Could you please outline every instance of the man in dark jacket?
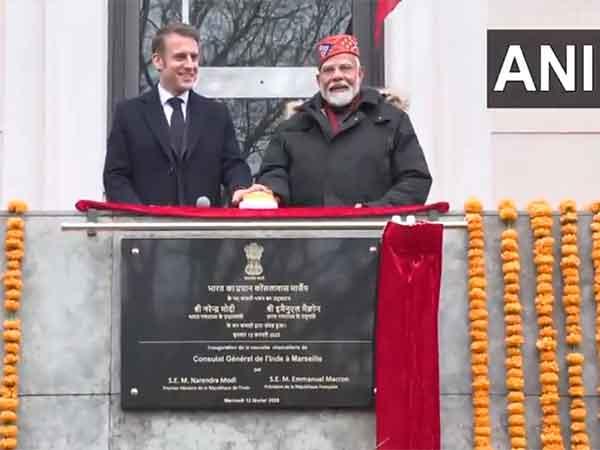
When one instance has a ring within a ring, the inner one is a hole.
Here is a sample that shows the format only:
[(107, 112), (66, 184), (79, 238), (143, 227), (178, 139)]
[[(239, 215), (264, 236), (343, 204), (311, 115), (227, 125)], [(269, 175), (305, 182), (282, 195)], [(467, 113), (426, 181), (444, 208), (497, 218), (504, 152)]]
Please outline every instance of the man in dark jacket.
[(296, 114), (280, 125), (266, 150), (259, 175), (259, 182), (271, 189), (283, 205), (298, 206), (378, 206), (422, 204), (426, 201), (432, 181), (424, 155), (407, 114), (386, 102), (383, 96), (373, 89), (360, 89), (363, 77), (356, 38), (348, 34), (325, 37), (318, 45), (319, 69), (317, 76), (319, 93), (301, 106)]
[(199, 59), (199, 37), (196, 30), (185, 24), (170, 24), (157, 32), (152, 43), (152, 61), (159, 74), (159, 83), (149, 92), (139, 97), (122, 102), (117, 107), (108, 143), (104, 171), (104, 185), (108, 201), (162, 205), (221, 205), (221, 186), (225, 186), (233, 195), (232, 203), (237, 203), (251, 182), (250, 169), (241, 157), (231, 118), (225, 105), (195, 94), (192, 89), (197, 79)]

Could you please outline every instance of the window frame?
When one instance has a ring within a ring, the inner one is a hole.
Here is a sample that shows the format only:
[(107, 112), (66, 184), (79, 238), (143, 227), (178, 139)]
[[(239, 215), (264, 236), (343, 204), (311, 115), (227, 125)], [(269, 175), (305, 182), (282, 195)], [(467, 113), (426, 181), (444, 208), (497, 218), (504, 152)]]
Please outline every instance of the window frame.
[[(139, 95), (139, 72), (141, 53), (141, 45), (139, 37), (140, 24), (139, 13), (142, 3), (150, 0), (108, 0), (108, 77), (107, 102), (108, 126), (111, 127), (114, 108), (119, 101)], [(381, 87), (385, 86), (384, 38), (376, 47), (373, 36), (375, 11), (377, 7), (377, 0), (351, 0), (352, 4), (352, 16), (350, 30), (358, 38), (361, 51), (361, 59), (365, 72), (364, 84), (370, 86)], [(189, 15), (190, 0), (182, 0), (182, 9), (181, 16), (185, 20)], [(237, 98), (222, 94), (220, 98)]]

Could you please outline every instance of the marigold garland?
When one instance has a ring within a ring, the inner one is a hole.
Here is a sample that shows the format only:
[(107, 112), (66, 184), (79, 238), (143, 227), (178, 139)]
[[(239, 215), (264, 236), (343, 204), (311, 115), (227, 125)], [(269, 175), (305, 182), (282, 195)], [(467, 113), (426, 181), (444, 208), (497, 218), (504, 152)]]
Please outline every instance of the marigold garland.
[(506, 383), (508, 394), (507, 412), (508, 418), (508, 431), (512, 450), (526, 450), (527, 446), (523, 363), (522, 346), (524, 342), (521, 311), (520, 292), (520, 263), (518, 234), (514, 227), (518, 214), (514, 202), (510, 200), (502, 200), (498, 207), (500, 217), (505, 223), (507, 227), (501, 234), (501, 253), (504, 287), (505, 322), (506, 372)]
[[(6, 223), (5, 249), (6, 261), (6, 270), (3, 275), (5, 318), (3, 328), (4, 349), (2, 381), (0, 387), (0, 449), (16, 449), (18, 442), (17, 409), (19, 404), (18, 391), (19, 384), (18, 369), (22, 333), (21, 322), (15, 315), (19, 310), (23, 287), (21, 266), (25, 253), (24, 237), (25, 223), (22, 217), (9, 217)], [(23, 201), (14, 200), (8, 203), (8, 211), (14, 214), (21, 215), (27, 211), (27, 206)]]
[(561, 434), (559, 410), (559, 371), (556, 354), (557, 344), (556, 337), (557, 333), (553, 323), (553, 314), (554, 297), (552, 288), (553, 268), (553, 246), (552, 227), (553, 223), (552, 210), (548, 203), (544, 201), (533, 201), (528, 206), (530, 223), (534, 238), (534, 263), (536, 267), (537, 276), (535, 305), (538, 319), (538, 339), (536, 344), (540, 357), (540, 378), (541, 390), (540, 403), (542, 414), (541, 437), (542, 449), (547, 450), (563, 449), (564, 445)]
[[(594, 276), (593, 285), (594, 296), (596, 305), (595, 336), (597, 358), (600, 360), (600, 202), (597, 202), (591, 205), (590, 209), (593, 214), (592, 222), (590, 226), (592, 234), (592, 259)], [(600, 394), (600, 385), (596, 390)]]
[(571, 398), (570, 412), (571, 422), (571, 449), (576, 450), (590, 450), (589, 437), (587, 433), (585, 424), (586, 410), (584, 399), (585, 390), (582, 377), (584, 357), (581, 352), (576, 351), (583, 339), (583, 335), (581, 323), (581, 299), (579, 281), (579, 268), (580, 262), (577, 244), (577, 214), (576, 203), (571, 200), (566, 200), (560, 203), (561, 243), (561, 269), (563, 281), (563, 307), (565, 311), (566, 325), (566, 343), (571, 347), (567, 357), (569, 388), (568, 392)]
[(489, 391), (490, 383), (488, 373), (488, 314), (486, 302), (486, 286), (484, 248), (484, 233), (481, 203), (477, 199), (471, 198), (465, 204), (466, 219), (469, 239), (468, 254), (469, 278), (469, 309), (471, 348), (471, 355), (473, 418), (473, 442), (475, 450), (491, 450), (491, 422), (489, 412)]

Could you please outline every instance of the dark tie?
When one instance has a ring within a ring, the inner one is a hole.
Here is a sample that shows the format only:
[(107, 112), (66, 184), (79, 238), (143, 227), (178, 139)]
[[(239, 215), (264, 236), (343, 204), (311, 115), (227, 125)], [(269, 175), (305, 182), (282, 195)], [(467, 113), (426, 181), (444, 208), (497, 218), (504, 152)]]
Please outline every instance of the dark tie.
[(183, 100), (177, 97), (173, 97), (168, 100), (169, 105), (173, 108), (170, 125), (170, 136), (171, 144), (177, 155), (181, 157), (183, 153), (183, 141), (185, 125), (182, 107)]

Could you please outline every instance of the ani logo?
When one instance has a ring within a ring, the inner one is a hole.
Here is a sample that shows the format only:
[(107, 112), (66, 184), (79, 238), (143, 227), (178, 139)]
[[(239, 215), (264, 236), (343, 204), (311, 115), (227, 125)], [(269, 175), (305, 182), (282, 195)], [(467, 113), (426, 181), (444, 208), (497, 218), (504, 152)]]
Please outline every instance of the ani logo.
[(256, 243), (252, 243), (245, 246), (244, 250), (247, 260), (247, 264), (245, 268), (245, 273), (250, 276), (260, 276), (263, 272), (263, 268), (260, 262), (264, 249), (265, 248)]

